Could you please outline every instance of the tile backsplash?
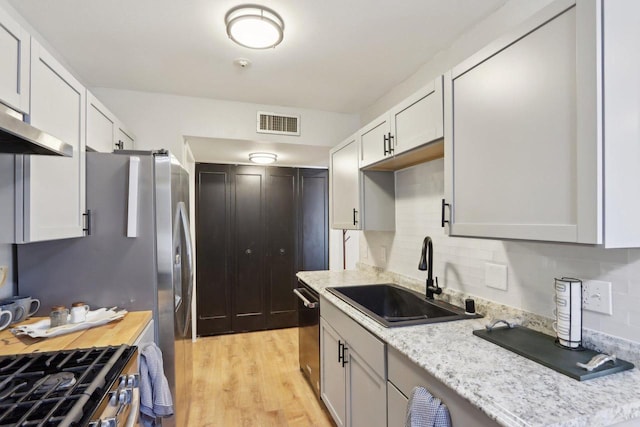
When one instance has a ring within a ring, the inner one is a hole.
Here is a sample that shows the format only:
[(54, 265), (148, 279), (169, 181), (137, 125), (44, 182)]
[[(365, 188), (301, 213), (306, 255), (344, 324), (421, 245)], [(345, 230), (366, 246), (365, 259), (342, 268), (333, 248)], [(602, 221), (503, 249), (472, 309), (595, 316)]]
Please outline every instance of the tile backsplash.
[[(587, 328), (634, 341), (640, 341), (640, 249), (606, 249), (596, 246), (553, 243), (448, 237), (440, 226), (441, 202), (444, 192), (444, 161), (439, 159), (396, 172), (396, 232), (363, 232), (360, 241), (360, 262), (421, 280), (426, 279), (426, 273), (417, 269), (423, 238), (428, 235), (434, 240), (434, 276), (439, 276), (439, 285), (551, 318), (553, 314), (554, 277), (566, 276), (612, 282), (613, 316), (584, 311), (583, 325)], [(507, 266), (507, 291), (486, 286), (485, 263)]]

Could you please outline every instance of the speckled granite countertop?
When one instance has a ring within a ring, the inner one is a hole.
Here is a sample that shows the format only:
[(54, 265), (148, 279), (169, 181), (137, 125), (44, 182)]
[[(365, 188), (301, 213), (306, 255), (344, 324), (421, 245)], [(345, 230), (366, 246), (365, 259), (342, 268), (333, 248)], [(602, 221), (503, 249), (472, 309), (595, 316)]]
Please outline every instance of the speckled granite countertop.
[(328, 300), (375, 335), (401, 352), (499, 423), (505, 426), (606, 426), (640, 417), (640, 371), (637, 367), (632, 370), (583, 382), (577, 381), (484, 340), (472, 335), (473, 329), (483, 329), (489, 319), (485, 318), (397, 328), (385, 328), (324, 289), (337, 286), (393, 282), (388, 275), (365, 271), (317, 271), (298, 273), (298, 277), (316, 290)]

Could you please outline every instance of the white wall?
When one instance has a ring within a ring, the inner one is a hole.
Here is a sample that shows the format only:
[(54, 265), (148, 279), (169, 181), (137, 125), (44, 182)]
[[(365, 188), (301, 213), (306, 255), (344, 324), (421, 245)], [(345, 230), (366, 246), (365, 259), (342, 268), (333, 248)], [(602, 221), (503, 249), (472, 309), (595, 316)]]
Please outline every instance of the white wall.
[(13, 245), (9, 244), (0, 244), (0, 266), (9, 267), (5, 277), (3, 278), (0, 272), (0, 299), (14, 295), (16, 287), (15, 278), (13, 250)]
[[(363, 232), (360, 244), (360, 261), (421, 280), (426, 279), (426, 272), (417, 270), (423, 237), (430, 235), (434, 243), (434, 275), (439, 276), (440, 285), (552, 318), (554, 305), (552, 301), (554, 278), (563, 276), (610, 281), (613, 289), (613, 316), (584, 311), (584, 326), (598, 331), (640, 342), (640, 249), (605, 249), (595, 246), (549, 243), (448, 237), (441, 225), (441, 200), (444, 196), (444, 160), (440, 159), (396, 172), (396, 232)], [(508, 271), (508, 288), (505, 292), (485, 286), (485, 262), (507, 265)], [(387, 246), (388, 262), (384, 264), (378, 255), (382, 246)]]
[[(183, 153), (183, 136), (192, 136), (260, 141), (313, 145), (334, 146), (359, 127), (359, 115), (326, 112), (315, 110), (293, 108), (163, 94), (100, 88), (90, 89), (105, 105), (129, 127), (136, 136), (136, 148), (144, 149), (167, 148), (182, 161)], [(256, 111), (266, 111), (282, 113), (295, 113), (301, 115), (301, 133), (299, 137), (278, 135), (260, 134), (256, 132)]]
[(366, 109), (361, 112), (361, 125), (366, 124), (417, 90), (456, 65), (486, 45), (499, 37), (511, 28), (525, 20), (554, 0), (510, 0), (504, 6), (463, 34), (451, 44), (449, 48), (438, 53), (428, 62), (421, 66), (414, 74), (391, 90)]

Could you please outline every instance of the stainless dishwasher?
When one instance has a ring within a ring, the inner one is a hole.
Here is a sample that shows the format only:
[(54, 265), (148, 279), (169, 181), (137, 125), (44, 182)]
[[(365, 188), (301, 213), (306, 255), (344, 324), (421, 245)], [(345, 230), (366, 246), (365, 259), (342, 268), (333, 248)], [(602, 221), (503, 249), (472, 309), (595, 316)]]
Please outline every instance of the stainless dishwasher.
[(293, 291), (298, 298), (298, 315), (299, 337), (299, 361), (300, 369), (312, 387), (319, 400), (320, 398), (320, 348), (319, 341), (320, 337), (319, 324), (320, 311), (319, 306), (319, 297), (318, 293), (306, 284), (299, 280), (299, 287)]

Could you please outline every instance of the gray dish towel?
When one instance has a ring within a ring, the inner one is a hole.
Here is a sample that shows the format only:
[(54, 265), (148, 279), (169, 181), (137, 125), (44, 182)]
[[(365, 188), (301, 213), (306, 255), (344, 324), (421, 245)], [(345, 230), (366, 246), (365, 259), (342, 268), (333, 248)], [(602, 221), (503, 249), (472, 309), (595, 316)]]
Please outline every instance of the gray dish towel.
[(424, 387), (415, 387), (412, 392), (407, 405), (407, 409), (405, 427), (451, 427), (450, 415), (447, 407), (442, 403), (440, 399), (433, 397)]
[(161, 351), (155, 343), (150, 343), (142, 347), (140, 361), (140, 421), (144, 427), (153, 427), (160, 424), (155, 420), (159, 417), (167, 417), (174, 414), (171, 392), (163, 368), (163, 361)]

